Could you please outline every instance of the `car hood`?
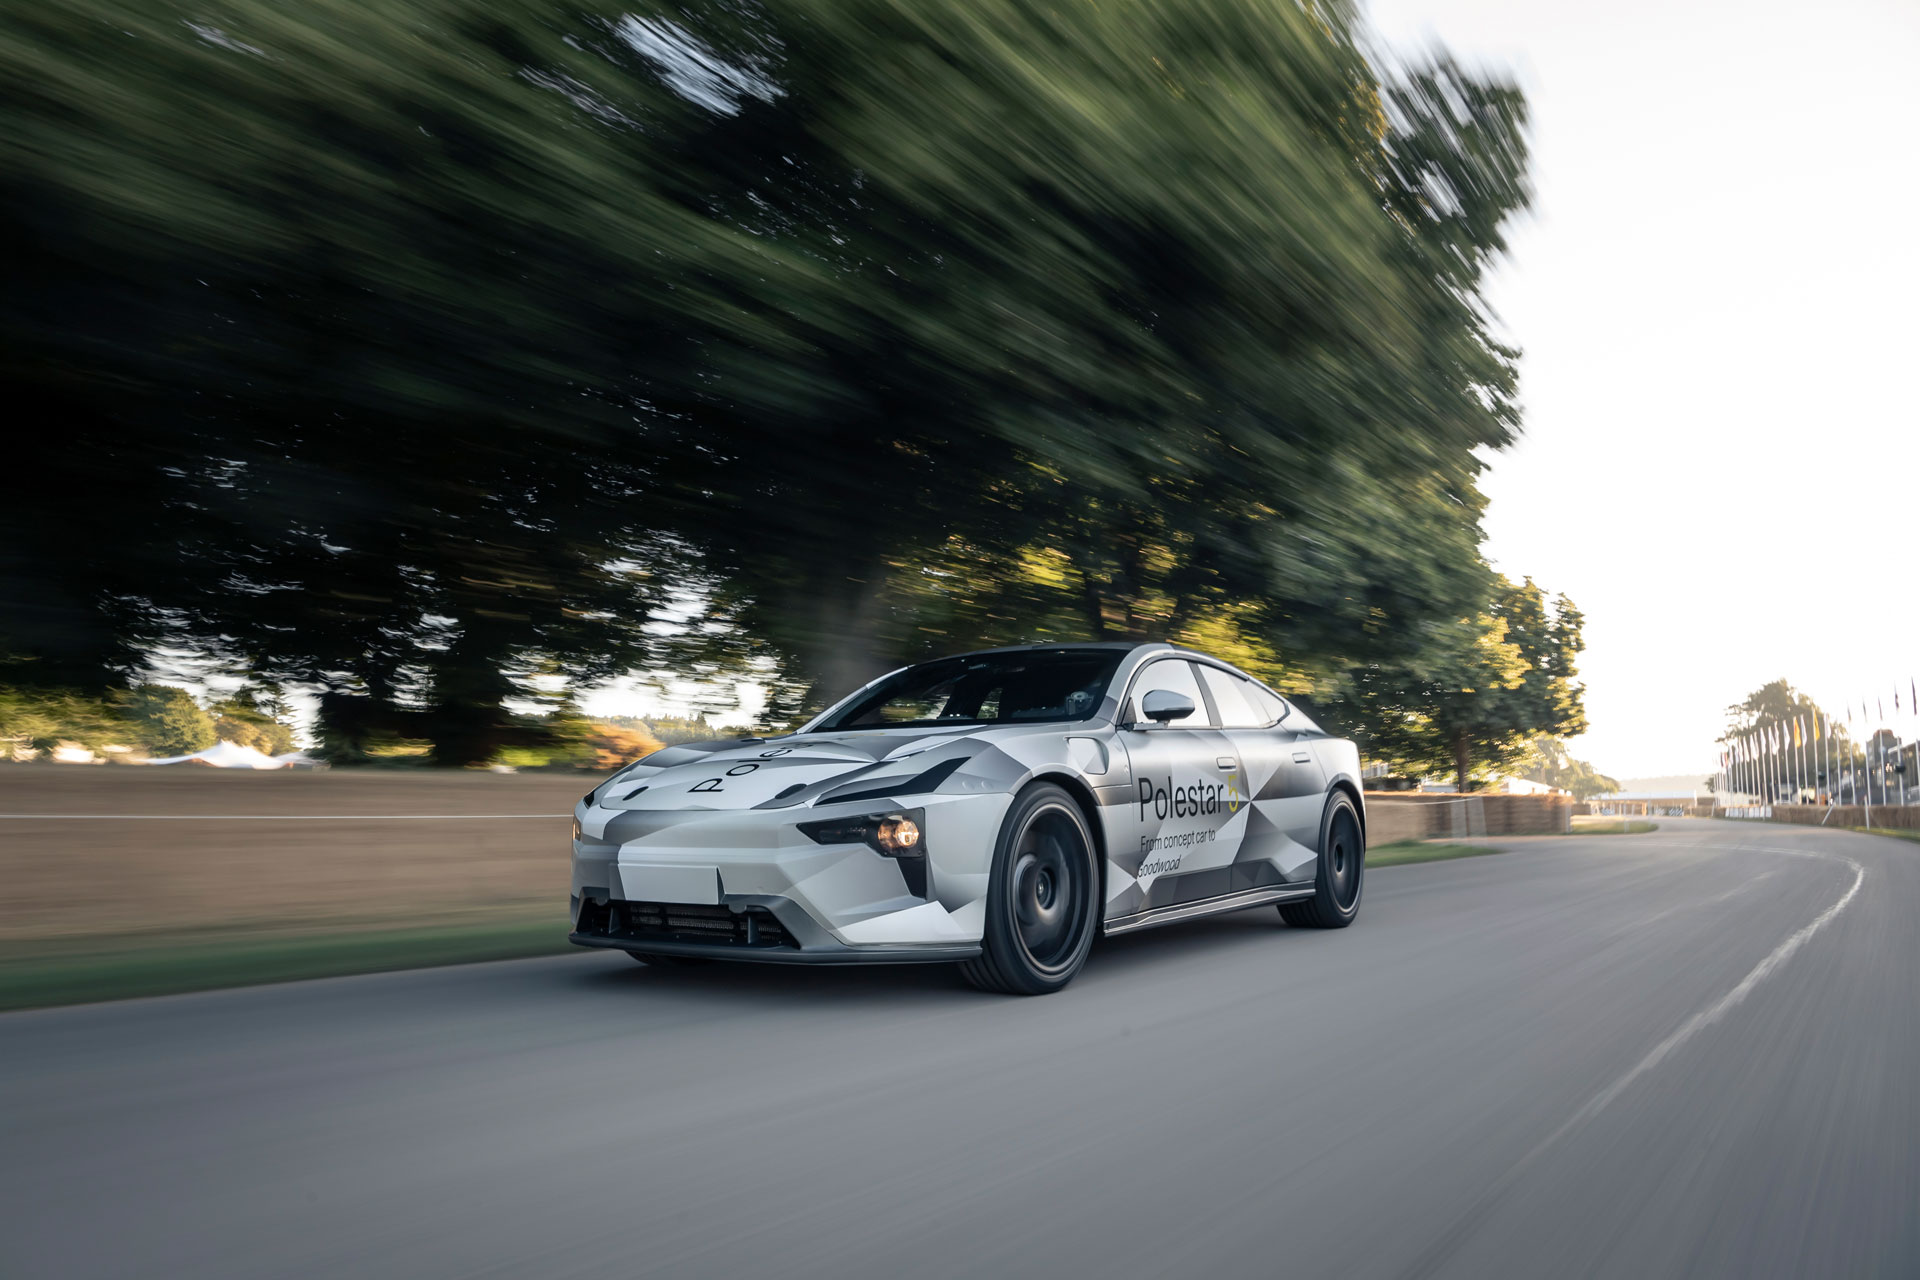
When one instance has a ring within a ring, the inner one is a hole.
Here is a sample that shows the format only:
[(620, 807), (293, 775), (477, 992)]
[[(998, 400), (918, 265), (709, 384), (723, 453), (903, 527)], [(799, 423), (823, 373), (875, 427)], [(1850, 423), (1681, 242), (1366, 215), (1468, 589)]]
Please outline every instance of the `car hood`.
[(619, 810), (729, 810), (788, 807), (805, 804), (880, 797), (904, 789), (932, 790), (982, 745), (984, 736), (998, 732), (994, 727), (958, 726), (951, 728), (882, 730), (797, 734), (768, 739), (688, 743), (665, 748), (624, 769), (595, 791), (595, 801), (603, 808)]

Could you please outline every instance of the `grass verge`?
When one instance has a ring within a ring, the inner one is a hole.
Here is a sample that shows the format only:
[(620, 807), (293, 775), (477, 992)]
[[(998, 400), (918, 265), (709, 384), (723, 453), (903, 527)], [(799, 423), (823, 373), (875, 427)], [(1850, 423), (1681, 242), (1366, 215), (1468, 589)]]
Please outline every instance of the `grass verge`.
[(1898, 829), (1863, 827), (1852, 827), (1847, 829), (1862, 833), (1895, 838), (1911, 841), (1920, 841), (1920, 831), (1905, 829)]
[(1502, 850), (1486, 847), (1447, 843), (1433, 843), (1415, 840), (1406, 840), (1370, 847), (1366, 854), (1366, 864), (1369, 868), (1499, 854)]
[(1659, 824), (1651, 821), (1608, 819), (1590, 822), (1575, 818), (1567, 835), (1595, 835), (1642, 834), (1658, 830)]
[(135, 945), (81, 950), (74, 946), (0, 950), (0, 1010), (54, 1006), (345, 975), (557, 954), (569, 950), (564, 913), (468, 925), (348, 930), (326, 933), (167, 936)]

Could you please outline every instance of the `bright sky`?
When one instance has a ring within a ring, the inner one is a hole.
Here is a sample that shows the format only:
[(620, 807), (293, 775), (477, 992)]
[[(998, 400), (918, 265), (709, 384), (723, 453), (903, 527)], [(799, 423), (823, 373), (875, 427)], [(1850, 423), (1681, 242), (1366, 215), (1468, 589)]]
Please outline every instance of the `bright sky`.
[(1586, 614), (1589, 732), (1574, 750), (1614, 777), (1711, 772), (1725, 705), (1782, 676), (1831, 708), (1890, 695), (1920, 671), (1920, 420), (1913, 385), (1920, 368), (1920, 4), (1912, 0), (1577, 2), (1573, 0), (1372, 0), (1374, 24), (1398, 48), (1443, 43), (1468, 64), (1511, 69), (1531, 99), (1537, 201), (1492, 294), (1513, 342), (1522, 347), (1527, 438), (1487, 476), (1489, 553), (1503, 571), (1569, 594)]

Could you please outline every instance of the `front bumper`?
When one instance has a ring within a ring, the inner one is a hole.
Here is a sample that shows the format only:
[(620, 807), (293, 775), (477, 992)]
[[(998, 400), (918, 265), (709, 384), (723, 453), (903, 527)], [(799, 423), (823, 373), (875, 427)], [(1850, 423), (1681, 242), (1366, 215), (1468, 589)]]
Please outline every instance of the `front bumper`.
[(817, 843), (800, 830), (799, 823), (848, 817), (877, 807), (872, 801), (776, 810), (621, 810), (583, 806), (575, 812), (582, 832), (572, 851), (574, 943), (675, 955), (710, 955), (777, 962), (894, 963), (967, 959), (979, 953), (992, 849), (1009, 798), (1003, 794), (912, 797), (906, 805), (925, 815), (924, 859), (912, 868), (863, 844)]
[(982, 950), (977, 943), (932, 943), (893, 945), (849, 945), (836, 939), (793, 901), (765, 895), (727, 895), (719, 905), (695, 905), (574, 898), (574, 929), (568, 939), (577, 945), (663, 955), (726, 959), (768, 963), (846, 965), (954, 962), (974, 958)]

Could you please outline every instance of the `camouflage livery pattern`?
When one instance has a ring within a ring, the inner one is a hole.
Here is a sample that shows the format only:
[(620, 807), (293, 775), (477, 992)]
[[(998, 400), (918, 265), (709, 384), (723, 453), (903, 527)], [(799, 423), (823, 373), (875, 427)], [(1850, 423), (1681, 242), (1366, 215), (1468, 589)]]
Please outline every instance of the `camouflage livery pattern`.
[[(1185, 686), (1195, 664), (1214, 669), (1208, 680), (1248, 678), (1206, 656), (1160, 644), (1127, 647), (1101, 705), (1085, 721), (844, 730), (680, 745), (654, 753), (603, 782), (577, 806), (572, 882), (574, 916), (630, 902), (763, 911), (785, 931), (787, 948), (757, 958), (847, 961), (959, 958), (979, 952), (989, 873), (1003, 818), (1021, 789), (1041, 778), (1068, 788), (1088, 810), (1105, 859), (1105, 928), (1112, 932), (1153, 922), (1157, 914), (1189, 915), (1311, 893), (1324, 806), (1331, 787), (1345, 785), (1359, 804), (1357, 751), (1266, 691), (1282, 715), (1276, 725), (1222, 727), (1211, 688), (1187, 723), (1137, 724), (1139, 702), (1151, 686)], [(799, 824), (897, 811), (910, 807), (924, 835), (917, 860), (885, 856), (865, 843), (818, 843)]]

